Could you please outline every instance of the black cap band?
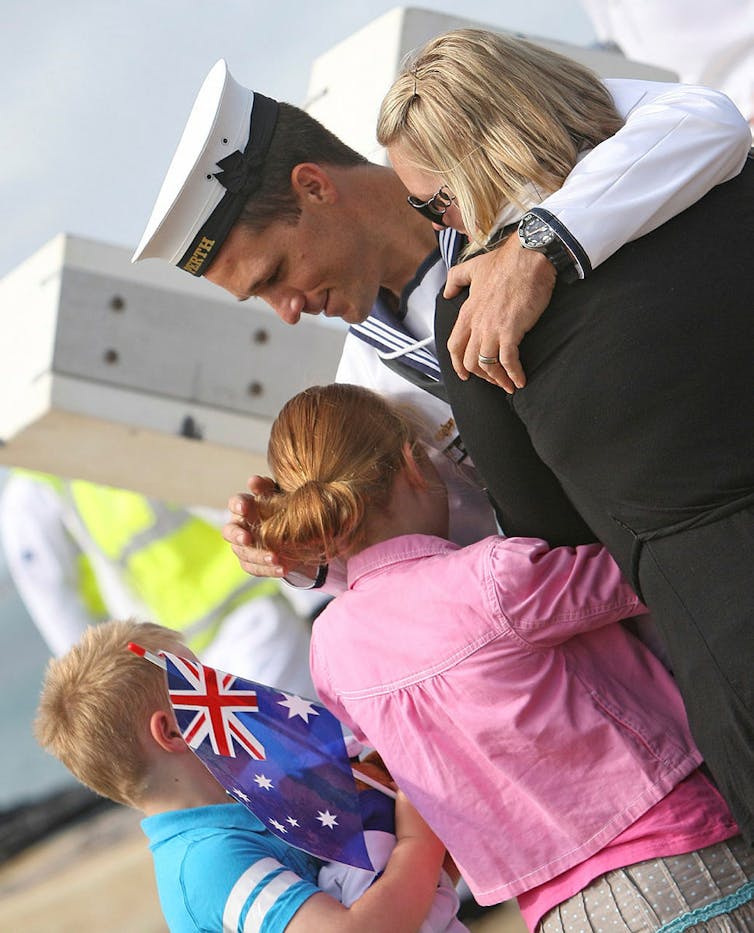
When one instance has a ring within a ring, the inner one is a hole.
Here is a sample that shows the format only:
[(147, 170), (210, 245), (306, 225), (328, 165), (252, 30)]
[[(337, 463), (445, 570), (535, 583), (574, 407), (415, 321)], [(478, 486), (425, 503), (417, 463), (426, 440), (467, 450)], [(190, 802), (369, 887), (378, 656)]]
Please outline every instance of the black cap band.
[(255, 92), (251, 116), (249, 140), (243, 153), (237, 150), (217, 163), (221, 170), (213, 175), (226, 189), (225, 194), (200, 229), (177, 265), (192, 275), (201, 276), (206, 272), (242, 211), (247, 200), (259, 186), (263, 167), (278, 118), (279, 102)]

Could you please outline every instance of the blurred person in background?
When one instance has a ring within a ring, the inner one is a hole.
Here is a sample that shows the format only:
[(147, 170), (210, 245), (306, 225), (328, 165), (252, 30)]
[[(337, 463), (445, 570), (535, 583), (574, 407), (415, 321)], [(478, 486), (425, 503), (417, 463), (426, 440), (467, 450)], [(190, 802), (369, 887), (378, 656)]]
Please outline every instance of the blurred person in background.
[(210, 510), (188, 510), (153, 500), (138, 493), (80, 480), (65, 480), (52, 475), (12, 470), (0, 498), (0, 534), (11, 577), (30, 615), (53, 655), (62, 656), (78, 641), (86, 627), (112, 617), (155, 618), (178, 633), (206, 664), (305, 696), (314, 697), (308, 662), (310, 617), (323, 599), (290, 589), (296, 608), (284, 594), (286, 586), (275, 580), (255, 580), (241, 570), (234, 555), (211, 520), (222, 521), (222, 514), (212, 515)]

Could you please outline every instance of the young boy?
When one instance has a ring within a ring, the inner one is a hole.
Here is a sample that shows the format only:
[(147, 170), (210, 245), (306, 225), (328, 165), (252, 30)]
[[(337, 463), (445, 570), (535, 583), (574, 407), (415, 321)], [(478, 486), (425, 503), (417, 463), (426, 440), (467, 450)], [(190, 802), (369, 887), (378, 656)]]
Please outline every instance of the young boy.
[[(184, 657), (192, 657), (175, 632), (151, 623), (112, 621), (89, 629), (67, 655), (48, 664), (34, 730), (41, 746), (60, 759), (80, 781), (99, 794), (144, 812), (143, 828), (150, 842), (162, 909), (172, 933), (209, 930), (308, 933), (319, 931), (437, 931), (466, 929), (454, 918), (458, 903), (448, 886), (437, 888), (445, 851), (443, 846), (400, 792), (396, 804), (396, 842), (382, 873), (348, 908), (324, 891), (318, 880), (321, 869), (324, 883), (330, 866), (273, 836), (253, 814), (228, 798), (226, 792), (184, 742), (170, 704), (163, 672), (126, 650), (132, 640), (156, 654), (162, 649)], [(343, 866), (337, 866), (328, 883), (336, 892), (341, 890)]]

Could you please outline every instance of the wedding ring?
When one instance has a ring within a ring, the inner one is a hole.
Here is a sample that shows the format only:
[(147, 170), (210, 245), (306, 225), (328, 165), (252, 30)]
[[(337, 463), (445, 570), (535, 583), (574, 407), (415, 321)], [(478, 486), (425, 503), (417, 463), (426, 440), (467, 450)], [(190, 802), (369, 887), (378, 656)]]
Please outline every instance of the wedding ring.
[(479, 363), (483, 365), (490, 365), (499, 363), (498, 356), (486, 356), (479, 354), (478, 359)]

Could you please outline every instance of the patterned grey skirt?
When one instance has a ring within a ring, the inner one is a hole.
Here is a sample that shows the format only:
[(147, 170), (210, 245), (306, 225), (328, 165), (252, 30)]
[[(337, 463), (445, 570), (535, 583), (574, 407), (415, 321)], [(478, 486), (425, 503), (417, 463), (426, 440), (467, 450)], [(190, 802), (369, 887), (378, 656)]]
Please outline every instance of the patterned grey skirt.
[(738, 837), (684, 855), (648, 860), (601, 875), (580, 892), (549, 911), (537, 925), (537, 933), (690, 933), (705, 931), (713, 933), (754, 933), (754, 850)]

